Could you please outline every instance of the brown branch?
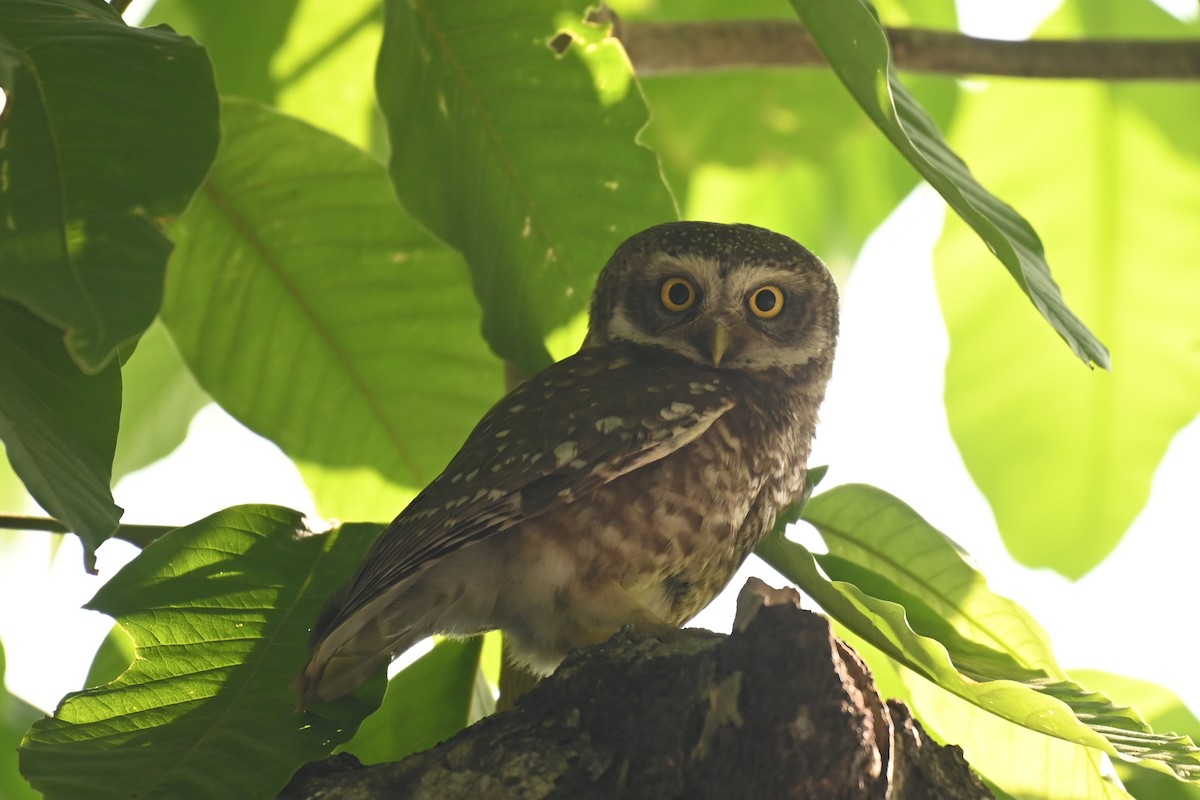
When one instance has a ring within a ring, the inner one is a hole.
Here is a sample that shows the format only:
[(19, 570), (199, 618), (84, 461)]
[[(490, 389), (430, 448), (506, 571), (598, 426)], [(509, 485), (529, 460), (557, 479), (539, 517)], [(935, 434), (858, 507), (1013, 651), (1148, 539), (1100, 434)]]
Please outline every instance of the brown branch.
[(303, 767), (279, 796), (284, 800), (404, 798), (446, 800), (503, 797), (517, 800), (687, 797), (740, 798), (957, 798), (975, 800), (992, 796), (968, 767), (959, 748), (934, 744), (902, 704), (882, 700), (864, 663), (832, 634), (828, 620), (788, 604), (744, 610), (741, 602), (763, 596), (750, 586), (740, 598), (736, 631), (728, 636), (694, 630), (640, 634), (624, 631), (605, 644), (573, 653), (554, 674), (521, 698), (514, 710), (493, 715), (434, 748), (399, 762), (364, 767), (347, 754)]
[[(1200, 40), (1107, 39), (1002, 41), (968, 36), (960, 33), (913, 28), (887, 28), (887, 33), (897, 67), (907, 71), (961, 75), (971, 74), (1041, 78), (1124, 80), (1200, 80)], [(826, 61), (808, 32), (797, 22), (778, 20), (733, 20), (729, 21), (673, 23), (616, 22), (613, 33), (622, 41), (638, 75), (645, 76), (785, 66), (818, 66)]]
[[(0, 529), (35, 531), (42, 531), (56, 533), (73, 533), (65, 523), (53, 518), (16, 515), (0, 515)], [(175, 528), (168, 526), (123, 524), (118, 526), (113, 536), (132, 543), (140, 547), (144, 547)]]

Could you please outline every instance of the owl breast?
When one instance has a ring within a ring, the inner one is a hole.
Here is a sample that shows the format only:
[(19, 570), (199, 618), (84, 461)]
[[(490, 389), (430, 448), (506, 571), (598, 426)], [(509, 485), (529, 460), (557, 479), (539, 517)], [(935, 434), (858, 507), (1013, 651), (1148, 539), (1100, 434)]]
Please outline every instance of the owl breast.
[[(770, 405), (747, 398), (721, 417), (699, 438), (664, 458), (623, 475), (550, 512), (521, 524), (511, 535), (494, 541), (494, 556), (498, 563), (512, 563), (498, 595), (494, 616), (519, 653), (533, 668), (550, 669), (571, 649), (607, 639), (624, 624), (680, 625), (696, 614), (717, 595), (772, 524), (777, 511), (802, 489), (811, 422), (802, 418), (798, 405), (769, 394)], [(752, 399), (753, 390), (739, 396)]]

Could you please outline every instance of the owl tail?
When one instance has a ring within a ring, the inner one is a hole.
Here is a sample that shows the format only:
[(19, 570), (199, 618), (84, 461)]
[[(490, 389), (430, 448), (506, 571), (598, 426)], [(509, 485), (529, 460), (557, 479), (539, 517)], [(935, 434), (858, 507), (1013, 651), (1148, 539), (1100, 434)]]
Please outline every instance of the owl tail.
[(314, 704), (334, 701), (352, 692), (370, 677), (389, 663), (391, 659), (431, 633), (424, 620), (416, 619), (404, 624), (404, 617), (395, 613), (396, 608), (387, 609), (380, 607), (395, 602), (393, 598), (382, 597), (335, 622), (341, 610), (336, 596), (329, 603), (314, 627), (310, 644), (312, 652), (308, 662), (290, 685), (300, 696), (298, 710), (303, 710)]

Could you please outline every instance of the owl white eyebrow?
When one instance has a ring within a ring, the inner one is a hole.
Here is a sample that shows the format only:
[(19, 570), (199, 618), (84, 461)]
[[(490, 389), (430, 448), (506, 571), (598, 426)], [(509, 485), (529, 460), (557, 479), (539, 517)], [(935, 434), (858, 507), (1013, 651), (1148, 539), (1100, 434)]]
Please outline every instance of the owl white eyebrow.
[[(662, 346), (662, 337), (645, 333), (632, 322), (628, 316), (624, 303), (618, 303), (614, 308), (607, 327), (607, 341), (620, 340), (636, 344)], [(684, 347), (694, 356), (695, 360), (704, 361), (704, 357), (699, 351), (682, 341), (676, 343), (676, 352), (683, 354)]]
[(765, 284), (788, 284), (795, 285), (798, 274), (795, 270), (767, 264), (744, 264), (736, 271), (731, 271), (727, 278), (732, 288), (736, 289), (734, 296), (748, 292)]

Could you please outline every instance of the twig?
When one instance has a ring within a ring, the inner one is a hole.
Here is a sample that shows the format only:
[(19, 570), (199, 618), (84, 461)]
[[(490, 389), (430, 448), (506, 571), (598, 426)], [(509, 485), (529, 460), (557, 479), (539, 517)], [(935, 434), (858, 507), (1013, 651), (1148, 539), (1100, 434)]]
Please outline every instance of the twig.
[[(887, 33), (897, 67), (908, 71), (959, 75), (972, 74), (1022, 77), (1119, 80), (1200, 80), (1200, 40), (1167, 40), (1133, 39), (1047, 40), (1002, 41), (968, 36), (960, 33), (913, 28), (887, 28)], [(647, 76), (778, 66), (823, 65), (825, 60), (815, 43), (800, 23), (781, 20), (728, 20), (707, 22), (660, 23), (616, 21), (614, 32), (628, 53), (638, 75)]]
[[(0, 515), (0, 529), (39, 531), (59, 533), (72, 533), (70, 529), (65, 523), (53, 518), (12, 515)], [(124, 524), (118, 526), (113, 536), (132, 543), (143, 548), (175, 528), (171, 526), (143, 525), (135, 524)]]

